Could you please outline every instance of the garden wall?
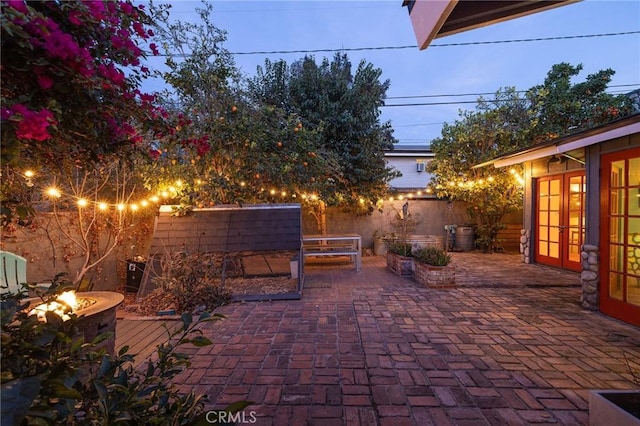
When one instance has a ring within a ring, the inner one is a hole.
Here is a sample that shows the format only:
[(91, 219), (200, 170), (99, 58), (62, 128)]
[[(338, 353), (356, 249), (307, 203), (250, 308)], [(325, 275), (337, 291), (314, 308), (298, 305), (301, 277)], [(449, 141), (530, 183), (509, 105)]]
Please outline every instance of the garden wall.
[[(375, 235), (384, 235), (398, 231), (394, 226), (396, 213), (402, 210), (406, 200), (384, 201), (382, 212), (376, 210), (370, 215), (355, 216), (338, 208), (327, 208), (327, 233), (356, 233), (361, 235), (363, 248), (373, 248)], [(450, 202), (434, 199), (420, 199), (416, 200), (409, 200), (409, 212), (416, 223), (416, 230), (411, 234), (424, 235), (432, 235), (445, 237), (445, 225), (452, 224), (463, 225), (473, 223), (466, 212), (466, 204), (458, 202)], [(313, 216), (307, 211), (303, 209), (303, 234), (318, 234), (317, 224)], [(514, 241), (509, 247), (518, 247), (519, 241), (519, 231), (522, 221), (522, 213), (518, 212), (505, 218), (505, 223), (511, 224), (511, 228), (518, 226), (518, 233)]]
[[(52, 215), (42, 214), (39, 225), (19, 226), (12, 232), (3, 232), (0, 246), (3, 250), (15, 253), (27, 259), (27, 278), (29, 282), (38, 282), (51, 279), (57, 272), (67, 272), (72, 275), (80, 263), (80, 254), (55, 225)], [(154, 216), (138, 222), (137, 226), (126, 235), (120, 247), (98, 268), (89, 273), (93, 286), (93, 290), (124, 290), (126, 283), (126, 274), (127, 260), (137, 256), (147, 256), (153, 235)], [(371, 215), (355, 216), (336, 208), (327, 208), (327, 228), (329, 233), (357, 233), (361, 235), (364, 249), (372, 249), (375, 234), (383, 235), (394, 232), (393, 224), (396, 213), (402, 209), (404, 201), (384, 201), (383, 212), (375, 211)], [(416, 222), (415, 234), (445, 236), (444, 225), (451, 224), (469, 224), (470, 220), (463, 204), (431, 199), (409, 201), (409, 211)], [(302, 223), (304, 235), (318, 233), (315, 218), (307, 211), (303, 210)], [(515, 230), (522, 226), (522, 213), (515, 213), (506, 218), (505, 223), (511, 224), (511, 229)], [(73, 222), (73, 216), (65, 220)], [(54, 266), (54, 253), (57, 260)]]

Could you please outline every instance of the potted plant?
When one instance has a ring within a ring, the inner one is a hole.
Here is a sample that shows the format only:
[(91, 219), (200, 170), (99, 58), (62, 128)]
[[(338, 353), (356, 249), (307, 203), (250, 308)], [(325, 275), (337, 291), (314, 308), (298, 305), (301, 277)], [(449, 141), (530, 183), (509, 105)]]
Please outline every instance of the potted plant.
[(387, 267), (396, 274), (403, 277), (409, 277), (413, 275), (413, 268), (412, 245), (406, 242), (392, 241), (387, 242), (387, 251), (386, 255), (387, 263)]
[(430, 246), (416, 250), (413, 254), (414, 262), (414, 280), (430, 288), (450, 288), (455, 286), (455, 267), (450, 264), (452, 257), (441, 248)]

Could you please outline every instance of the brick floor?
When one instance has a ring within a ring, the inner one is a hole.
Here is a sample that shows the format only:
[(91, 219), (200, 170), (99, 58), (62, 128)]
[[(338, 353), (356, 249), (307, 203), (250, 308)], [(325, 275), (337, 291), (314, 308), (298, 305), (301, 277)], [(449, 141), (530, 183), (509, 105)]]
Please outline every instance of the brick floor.
[(246, 411), (254, 411), (260, 425), (449, 425), (588, 424), (587, 390), (603, 388), (634, 389), (634, 385), (623, 357), (640, 360), (640, 329), (579, 307), (580, 291), (578, 274), (519, 262), (517, 256), (502, 254), (455, 253), (458, 288), (434, 291), (387, 271), (382, 257), (363, 258), (363, 270), (355, 272), (351, 265), (307, 266), (303, 298), (298, 301), (282, 301), (235, 303), (221, 308), (225, 321), (205, 324), (202, 331), (216, 344), (196, 351), (191, 360), (196, 367), (177, 377), (182, 389), (203, 392), (209, 396), (207, 409), (218, 409), (233, 401), (246, 398), (254, 402)]

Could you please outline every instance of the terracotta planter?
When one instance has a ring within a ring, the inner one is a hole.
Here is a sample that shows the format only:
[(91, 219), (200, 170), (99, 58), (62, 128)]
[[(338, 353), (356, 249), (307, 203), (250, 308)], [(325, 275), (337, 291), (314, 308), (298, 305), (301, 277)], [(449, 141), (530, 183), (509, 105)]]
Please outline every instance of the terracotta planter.
[(430, 288), (451, 288), (455, 287), (455, 267), (451, 265), (443, 266), (434, 266), (418, 262), (415, 262), (414, 267), (414, 280), (417, 282)]
[(398, 254), (394, 253), (388, 251), (386, 255), (387, 263), (387, 267), (397, 275), (404, 277), (411, 277), (413, 274), (413, 269), (414, 261), (413, 257), (402, 256)]
[(634, 426), (640, 426), (640, 391), (626, 390), (595, 390), (589, 392), (589, 426), (596, 426), (625, 425)]

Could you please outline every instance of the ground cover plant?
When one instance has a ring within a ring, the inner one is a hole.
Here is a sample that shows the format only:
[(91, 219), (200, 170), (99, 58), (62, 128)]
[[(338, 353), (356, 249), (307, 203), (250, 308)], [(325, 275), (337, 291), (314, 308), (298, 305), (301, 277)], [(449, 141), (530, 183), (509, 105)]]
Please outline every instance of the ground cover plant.
[[(180, 326), (173, 329), (166, 327), (166, 341), (158, 346), (154, 357), (149, 358), (142, 368), (134, 369), (132, 365), (135, 355), (128, 353), (128, 347), (124, 347), (116, 354), (109, 354), (100, 344), (111, 336), (107, 333), (101, 334), (93, 342), (86, 342), (78, 333), (79, 317), (67, 309), (68, 320), (53, 312), (47, 312), (45, 322), (30, 312), (23, 295), (3, 294), (1, 307), (2, 335), (2, 424), (54, 424), (85, 425), (89, 424), (160, 425), (205, 424), (204, 396), (196, 393), (180, 393), (170, 380), (190, 365), (189, 356), (180, 351), (186, 344), (200, 347), (213, 344), (198, 327), (205, 322), (223, 320), (223, 315), (203, 313), (196, 317), (188, 313), (182, 314)], [(66, 286), (54, 281), (53, 289), (42, 295), (43, 300), (53, 300)], [(240, 410), (247, 406), (248, 402), (242, 401), (227, 407), (230, 412)]]

